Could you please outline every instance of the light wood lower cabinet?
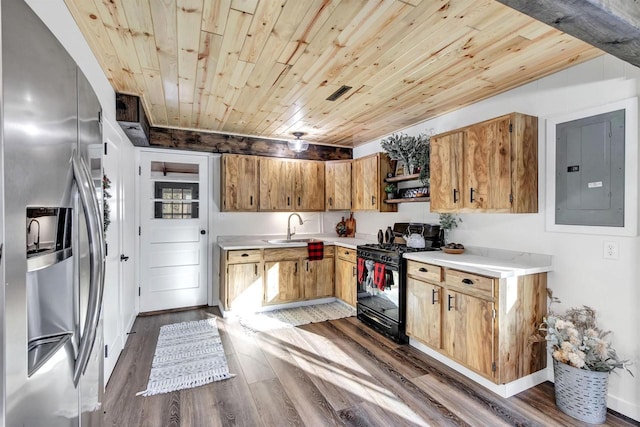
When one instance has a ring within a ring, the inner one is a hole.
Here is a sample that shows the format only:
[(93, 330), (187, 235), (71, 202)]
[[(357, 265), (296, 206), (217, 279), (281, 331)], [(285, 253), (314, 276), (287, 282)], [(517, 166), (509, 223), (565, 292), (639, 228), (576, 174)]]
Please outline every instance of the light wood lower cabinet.
[(355, 307), (356, 303), (357, 285), (356, 249), (337, 247), (336, 252), (335, 277), (335, 296), (348, 304)]
[(324, 257), (323, 260), (313, 261), (303, 260), (303, 269), (301, 277), (301, 286), (303, 293), (302, 297), (305, 299), (313, 299), (317, 298), (330, 297), (334, 295), (334, 257)]
[(261, 250), (244, 250), (223, 252), (221, 257), (223, 262), (222, 274), (221, 299), (225, 309), (253, 309), (261, 306), (263, 301), (263, 267)]
[(441, 342), (441, 322), (442, 312), (441, 308), (442, 288), (443, 287), (411, 278), (407, 279), (407, 306), (406, 329), (407, 334), (434, 348), (440, 349), (442, 345)]
[(532, 344), (529, 340), (546, 314), (546, 273), (498, 279), (413, 261), (407, 261), (407, 335), (417, 340), (498, 384), (507, 383), (538, 371), (546, 366), (546, 349), (543, 343)]
[(494, 340), (496, 335), (494, 331), (494, 302), (450, 290), (446, 290), (443, 302), (442, 319), (442, 329), (447, 332), (443, 333), (442, 350), (452, 358), (487, 377), (494, 377), (495, 369)]
[(295, 301), (301, 299), (300, 282), (300, 266), (301, 262), (299, 260), (291, 261), (283, 260), (279, 261), (265, 262), (265, 304), (277, 304)]
[(289, 303), (302, 300), (329, 297), (334, 296), (334, 246), (326, 245), (323, 260), (309, 261), (307, 248), (284, 248), (223, 251), (221, 255), (221, 300), (225, 310), (238, 310), (253, 309), (266, 305)]

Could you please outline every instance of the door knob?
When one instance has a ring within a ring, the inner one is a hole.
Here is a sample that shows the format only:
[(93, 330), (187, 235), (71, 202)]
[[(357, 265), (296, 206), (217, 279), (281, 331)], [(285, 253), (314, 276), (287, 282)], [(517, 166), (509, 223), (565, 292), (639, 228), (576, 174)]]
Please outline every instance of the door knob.
[(201, 231), (200, 229), (200, 234), (203, 235), (207, 234), (206, 233), (206, 230), (202, 229)]
[(120, 256), (120, 261), (126, 261), (124, 262), (128, 261), (129, 257), (130, 256), (124, 256), (126, 255), (122, 254)]

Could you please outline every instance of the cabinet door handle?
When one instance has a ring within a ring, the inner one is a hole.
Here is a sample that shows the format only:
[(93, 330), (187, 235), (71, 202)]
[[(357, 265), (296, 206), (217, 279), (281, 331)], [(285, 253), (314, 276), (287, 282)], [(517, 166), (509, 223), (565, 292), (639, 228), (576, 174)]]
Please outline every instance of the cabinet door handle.
[(447, 310), (450, 311), (451, 311), (453, 307), (452, 305), (452, 301), (454, 298), (454, 296), (450, 294), (448, 294), (448, 305)]
[(375, 204), (375, 196), (372, 196), (371, 199), (371, 203), (373, 207)]
[(352, 267), (352, 276), (356, 276), (356, 267)]
[(458, 202), (458, 197), (457, 195), (459, 191), (457, 189), (453, 189), (453, 202), (456, 203)]
[(295, 262), (294, 267), (294, 274), (297, 274), (298, 270), (298, 264), (299, 263)]
[(253, 197), (251, 194), (250, 199), (250, 205), (253, 206)]
[(309, 263), (307, 260), (306, 265), (306, 270), (308, 273), (309, 269)]
[(438, 290), (436, 289), (432, 289), (432, 305), (435, 305), (437, 302), (436, 297), (438, 293)]
[(254, 266), (254, 275), (257, 276), (258, 274), (258, 266), (256, 263)]
[(462, 283), (466, 284), (467, 285), (472, 285), (474, 284), (473, 280), (466, 278), (464, 279), (462, 279)]
[(329, 197), (329, 205), (332, 206), (333, 206), (333, 201), (332, 197)]
[(425, 272), (425, 273), (429, 271), (425, 268), (423, 267), (419, 268), (420, 273), (421, 272)]
[(472, 187), (470, 190), (470, 202), (473, 203), (475, 201), (474, 196), (474, 190)]
[(302, 205), (301, 204), (301, 198), (302, 197), (298, 196), (298, 206)]
[(287, 206), (290, 206), (290, 198), (288, 195), (287, 200)]

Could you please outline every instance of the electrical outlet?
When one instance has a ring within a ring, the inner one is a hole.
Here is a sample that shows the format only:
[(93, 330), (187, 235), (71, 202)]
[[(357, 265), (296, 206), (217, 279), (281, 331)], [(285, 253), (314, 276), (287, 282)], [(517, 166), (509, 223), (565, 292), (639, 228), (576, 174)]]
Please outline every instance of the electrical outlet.
[(610, 241), (606, 241), (604, 242), (603, 251), (603, 258), (606, 259), (618, 259), (619, 257), (619, 250), (618, 243), (616, 242)]

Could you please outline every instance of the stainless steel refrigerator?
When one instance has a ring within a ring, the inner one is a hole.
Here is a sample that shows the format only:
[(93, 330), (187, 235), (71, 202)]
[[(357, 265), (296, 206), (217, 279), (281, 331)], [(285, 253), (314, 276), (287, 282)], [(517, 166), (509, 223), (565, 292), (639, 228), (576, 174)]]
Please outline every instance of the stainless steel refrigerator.
[(1, 24), (1, 51), (2, 111), (0, 218), (2, 222), (2, 255), (0, 266), (4, 286), (0, 287), (2, 335), (2, 423), (7, 426), (100, 426), (103, 383), (103, 346), (101, 314), (104, 267), (104, 247), (102, 229), (101, 195), (102, 169), (101, 162), (102, 144), (99, 102), (87, 80), (70, 56), (23, 0), (2, 0), (0, 4)]

